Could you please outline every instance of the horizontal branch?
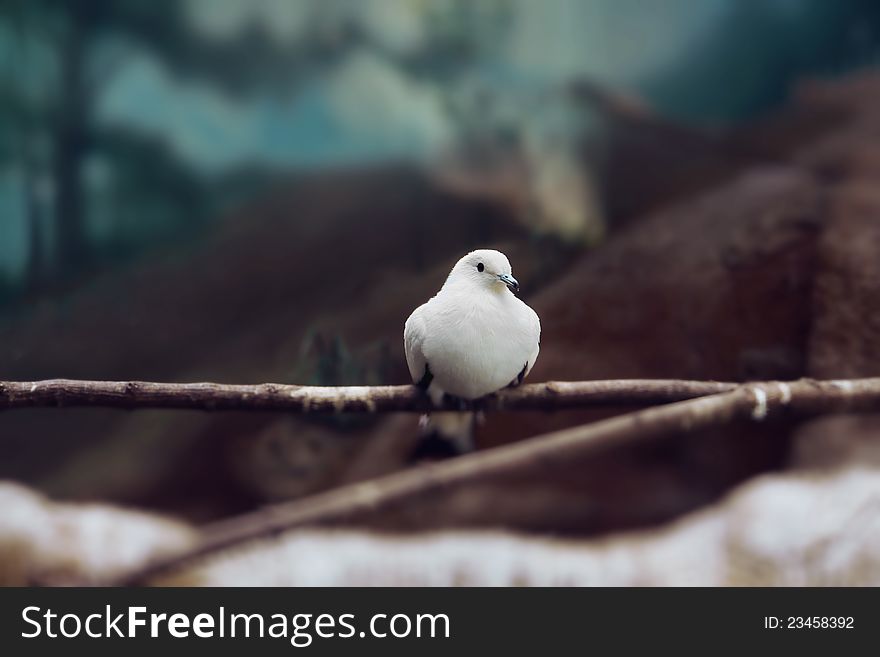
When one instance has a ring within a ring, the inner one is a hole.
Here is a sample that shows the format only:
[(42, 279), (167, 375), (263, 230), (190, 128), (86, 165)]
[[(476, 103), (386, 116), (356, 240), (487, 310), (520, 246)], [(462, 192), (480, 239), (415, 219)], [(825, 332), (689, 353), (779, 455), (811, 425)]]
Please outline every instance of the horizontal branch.
[[(285, 411), (299, 413), (336, 413), (423, 412), (433, 407), (427, 397), (413, 385), (389, 386), (355, 386), (333, 387), (288, 385), (269, 383), (254, 385), (236, 385), (212, 383), (161, 383), (136, 381), (120, 382), (53, 379), (33, 382), (0, 381), (0, 409), (31, 407), (54, 407), (171, 408), (177, 409)], [(648, 405), (684, 400), (734, 389), (736, 384), (729, 383), (673, 380), (611, 380), (607, 381), (558, 382), (535, 383), (505, 390), (467, 406), (487, 410), (554, 410), (595, 405), (625, 404)], [(462, 405), (449, 401), (433, 410), (464, 410)]]
[(128, 585), (143, 583), (225, 549), (256, 539), (263, 539), (300, 526), (348, 520), (471, 482), (488, 480), (522, 472), (552, 469), (611, 447), (641, 442), (677, 433), (686, 433), (723, 425), (736, 420), (760, 421), (776, 416), (800, 417), (833, 412), (880, 410), (880, 378), (846, 381), (801, 381), (743, 384), (726, 392), (639, 411), (582, 426), (546, 434), (516, 443), (423, 466), (294, 501), (272, 506), (208, 526), (203, 530), (200, 540), (189, 549), (153, 562), (117, 582)]

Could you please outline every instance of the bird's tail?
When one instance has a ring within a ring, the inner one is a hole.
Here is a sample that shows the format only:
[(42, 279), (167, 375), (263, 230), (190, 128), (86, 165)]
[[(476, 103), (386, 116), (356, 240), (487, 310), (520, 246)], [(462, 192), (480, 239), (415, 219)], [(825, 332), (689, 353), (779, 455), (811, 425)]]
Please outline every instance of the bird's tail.
[(478, 418), (476, 413), (471, 411), (454, 412), (435, 412), (421, 417), (419, 423), (419, 441), (413, 459), (443, 456), (451, 456), (473, 451), (474, 447), (474, 434)]

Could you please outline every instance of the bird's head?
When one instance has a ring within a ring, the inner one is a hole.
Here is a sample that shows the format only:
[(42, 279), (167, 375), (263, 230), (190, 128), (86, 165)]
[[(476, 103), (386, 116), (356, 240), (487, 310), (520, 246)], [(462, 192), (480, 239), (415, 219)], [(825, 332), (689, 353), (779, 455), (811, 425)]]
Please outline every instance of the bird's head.
[(488, 289), (496, 291), (503, 291), (505, 287), (514, 292), (519, 291), (519, 284), (512, 274), (511, 266), (506, 256), (499, 251), (487, 249), (481, 249), (470, 252), (459, 260), (450, 272), (445, 285), (465, 283), (482, 286)]

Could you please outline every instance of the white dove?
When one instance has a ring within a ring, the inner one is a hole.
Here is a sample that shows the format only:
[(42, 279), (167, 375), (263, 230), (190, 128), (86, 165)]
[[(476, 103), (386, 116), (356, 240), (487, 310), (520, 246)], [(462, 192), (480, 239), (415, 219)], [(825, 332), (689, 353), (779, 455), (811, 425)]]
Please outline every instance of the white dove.
[[(427, 391), (433, 402), (439, 404), (445, 394), (465, 400), (474, 400), (522, 382), (534, 365), (540, 350), (540, 321), (535, 311), (513, 294), (519, 287), (506, 256), (495, 250), (482, 249), (468, 253), (456, 263), (439, 292), (427, 302), (415, 309), (404, 325), (404, 345), (408, 368), (415, 384)], [(474, 413), (436, 413), (429, 423), (427, 416), (422, 418), (421, 425), (425, 434), (438, 433), (440, 438), (448, 440), (460, 451), (471, 449)]]

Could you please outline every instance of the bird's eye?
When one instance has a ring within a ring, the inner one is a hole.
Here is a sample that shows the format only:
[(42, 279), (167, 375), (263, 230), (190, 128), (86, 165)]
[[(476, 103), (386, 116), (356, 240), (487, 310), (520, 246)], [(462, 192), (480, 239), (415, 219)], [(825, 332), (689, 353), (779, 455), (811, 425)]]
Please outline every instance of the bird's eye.
[(483, 272), (484, 270), (484, 264), (481, 262), (477, 264), (477, 269), (479, 272)]

